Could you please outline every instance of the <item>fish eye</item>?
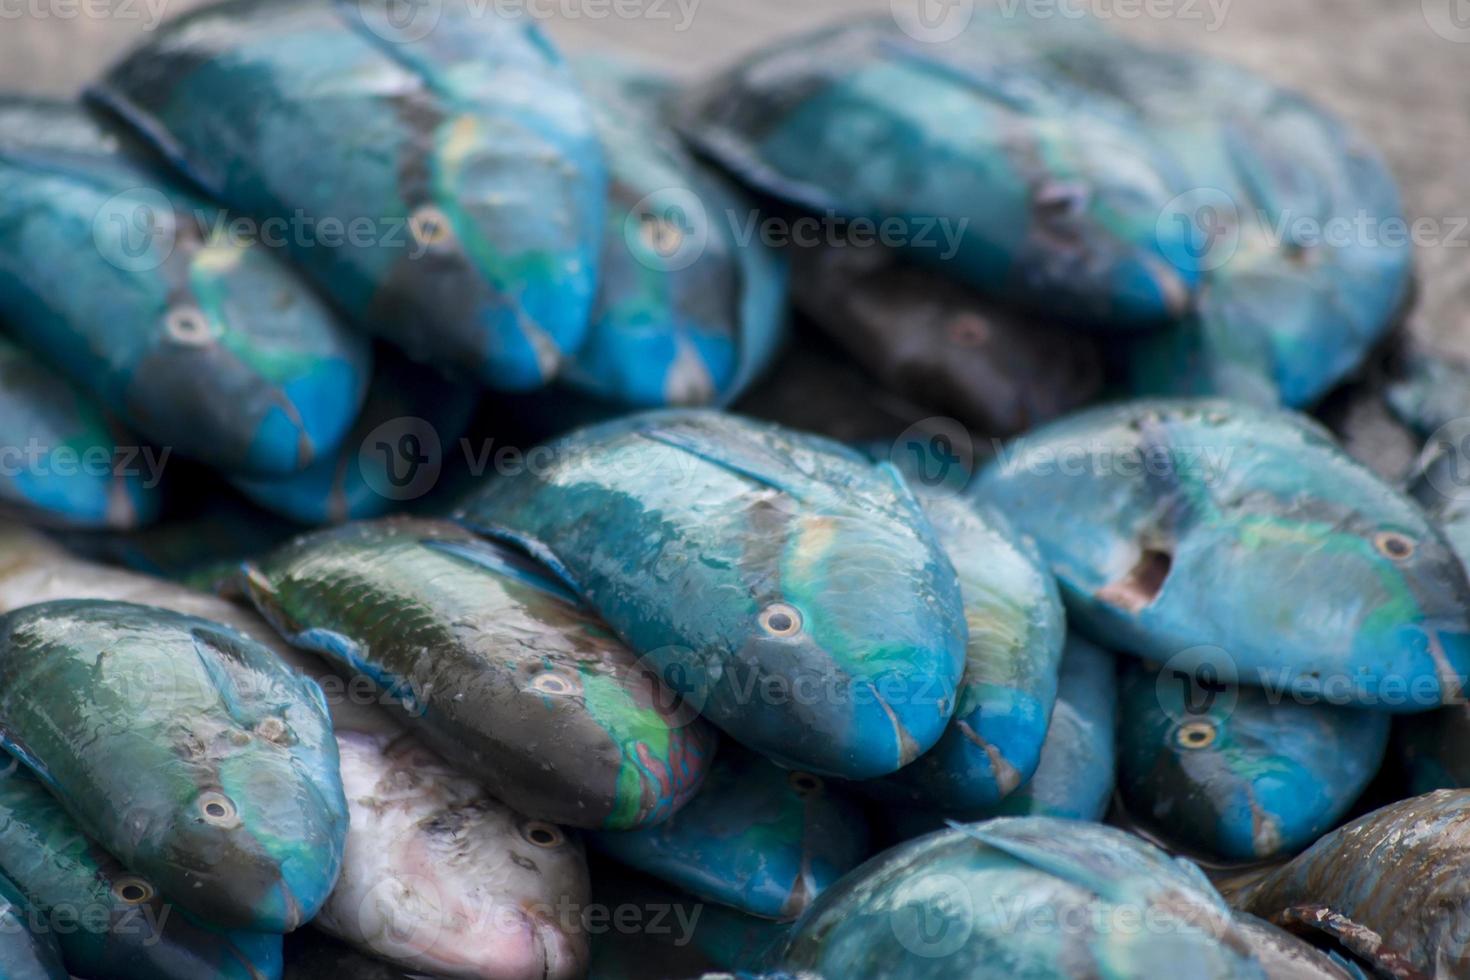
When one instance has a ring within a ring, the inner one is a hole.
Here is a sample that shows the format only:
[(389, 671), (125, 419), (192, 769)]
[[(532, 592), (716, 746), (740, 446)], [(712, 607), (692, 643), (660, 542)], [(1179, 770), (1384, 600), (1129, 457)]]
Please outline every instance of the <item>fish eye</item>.
[(136, 876), (125, 876), (114, 881), (111, 890), (112, 894), (119, 900), (129, 905), (141, 905), (151, 900), (155, 893), (153, 887), (148, 881)]
[(164, 326), (169, 337), (177, 343), (189, 346), (205, 345), (213, 340), (209, 320), (197, 306), (182, 306), (170, 310), (165, 317)]
[(564, 676), (555, 672), (544, 672), (533, 679), (529, 685), (531, 689), (544, 694), (555, 696), (560, 696), (572, 694), (575, 688), (572, 682)]
[(1414, 555), (1416, 548), (1414, 540), (1402, 534), (1395, 532), (1382, 532), (1374, 536), (1373, 543), (1375, 548), (1384, 556), (1395, 561), (1405, 561)]
[(562, 845), (565, 841), (565, 837), (560, 828), (555, 825), (542, 821), (527, 821), (521, 827), (522, 836), (529, 842), (537, 847), (550, 849)]
[(821, 779), (809, 773), (803, 772), (792, 772), (787, 776), (788, 783), (798, 796), (807, 797), (822, 790), (823, 784)]
[(214, 791), (202, 793), (199, 799), (199, 810), (205, 822), (218, 827), (229, 829), (239, 825), (238, 811), (233, 801), (222, 793)]
[(1038, 186), (1033, 193), (1032, 204), (1038, 215), (1045, 219), (1058, 219), (1074, 217), (1084, 212), (1091, 202), (1091, 192), (1086, 184), (1075, 181), (1047, 181)]
[(802, 630), (802, 619), (798, 610), (786, 603), (775, 603), (762, 610), (759, 621), (762, 628), (773, 637), (788, 637), (796, 635)]
[(971, 313), (958, 316), (951, 320), (948, 326), (948, 331), (951, 341), (958, 346), (967, 347), (979, 347), (989, 339), (990, 329), (985, 319), (978, 315)]
[(1177, 744), (1182, 748), (1190, 750), (1199, 750), (1207, 748), (1213, 744), (1217, 737), (1217, 729), (1213, 723), (1206, 721), (1196, 721), (1183, 724), (1176, 733)]
[(452, 226), (448, 217), (441, 209), (433, 205), (424, 205), (414, 210), (409, 219), (409, 228), (416, 242), (422, 247), (434, 247), (448, 242), (453, 236)]

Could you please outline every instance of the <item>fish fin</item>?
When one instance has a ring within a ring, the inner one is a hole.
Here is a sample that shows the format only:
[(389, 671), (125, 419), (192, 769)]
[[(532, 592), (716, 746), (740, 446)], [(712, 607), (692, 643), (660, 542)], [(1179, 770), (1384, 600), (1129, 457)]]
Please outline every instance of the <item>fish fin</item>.
[(36, 776), (54, 793), (59, 795), (60, 791), (54, 778), (47, 767), (20, 741), (6, 730), (0, 730), (0, 748), (11, 755), (22, 765)]
[(762, 460), (757, 453), (740, 453), (730, 446), (718, 444), (691, 426), (664, 423), (650, 424), (638, 428), (638, 435), (648, 440), (685, 452), (720, 468), (736, 474), (755, 483), (778, 491), (798, 500), (803, 498), (804, 492), (761, 467)]
[(963, 86), (989, 101), (1014, 112), (1027, 115), (1035, 114), (1044, 102), (1046, 90), (1036, 81), (1034, 72), (1029, 73), (1021, 66), (982, 62), (972, 59), (961, 61), (957, 58), (937, 56), (933, 45), (908, 38), (884, 37), (879, 42), (879, 48), (884, 55), (918, 70)]
[(1077, 852), (1064, 846), (1064, 842), (1027, 838), (995, 833), (987, 824), (963, 824), (950, 820), (948, 825), (976, 840), (1025, 864), (1106, 898), (1116, 897), (1116, 877), (1109, 868), (1092, 866), (1077, 859)]
[(507, 543), (523, 551), (553, 573), (574, 595), (581, 596), (585, 593), (569, 569), (549, 546), (532, 536), (498, 525), (471, 521), (461, 514), (458, 518), (475, 532), (493, 540)]
[(876, 469), (894, 485), (901, 499), (907, 503), (915, 513), (924, 514), (923, 508), (907, 478), (901, 470), (889, 460), (885, 459), (876, 463)]
[(246, 561), (241, 564), (238, 574), (234, 577), (234, 585), (275, 629), (284, 636), (299, 632), (301, 628), (285, 612), (275, 587), (264, 573), (254, 562)]
[(309, 628), (291, 635), (288, 639), (292, 646), (317, 654), (368, 679), (391, 698), (399, 702), (405, 711), (417, 715), (422, 713), (424, 704), (414, 683), (386, 670), (367, 656), (358, 642), (337, 631), (323, 628)]
[(495, 541), (485, 540), (459, 541), (428, 538), (420, 541), (424, 547), (450, 555), (497, 574), (507, 576), (555, 595), (573, 604), (581, 604), (578, 594), (568, 588), (561, 576), (550, 569), (516, 553), (504, 550)]

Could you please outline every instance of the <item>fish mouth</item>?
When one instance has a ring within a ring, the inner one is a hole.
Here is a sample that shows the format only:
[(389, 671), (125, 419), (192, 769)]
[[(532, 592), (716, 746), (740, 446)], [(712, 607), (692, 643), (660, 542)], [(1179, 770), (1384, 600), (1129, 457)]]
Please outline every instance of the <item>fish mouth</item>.
[(588, 958), (585, 942), (578, 942), (552, 922), (520, 910), (507, 914), (503, 908), (489, 910), (493, 916), (505, 916), (486, 928), (442, 936), (433, 944), (418, 951), (414, 967), (447, 976), (496, 980), (575, 980), (585, 972)]

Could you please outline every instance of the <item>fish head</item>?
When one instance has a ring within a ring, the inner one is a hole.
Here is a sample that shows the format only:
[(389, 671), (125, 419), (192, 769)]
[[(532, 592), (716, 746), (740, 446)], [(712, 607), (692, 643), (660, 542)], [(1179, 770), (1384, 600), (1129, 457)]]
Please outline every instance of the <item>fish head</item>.
[(347, 825), (346, 804), (338, 774), (337, 750), (329, 726), (313, 712), (303, 720), (294, 707), (283, 714), (268, 714), (251, 724), (219, 732), (217, 738), (226, 745), (208, 778), (201, 780), (192, 797), (177, 808), (169, 836), (172, 850), (164, 858), (201, 883), (196, 895), (203, 916), (224, 926), (286, 933), (310, 920), (328, 897), (341, 866)]
[(1172, 220), (1176, 192), (1164, 166), (1154, 159), (1141, 135), (1121, 132), (1107, 125), (1079, 124), (1066, 142), (1047, 158), (1045, 175), (1031, 180), (1029, 190), (1030, 225), (1024, 259), (1017, 267), (1040, 270), (1047, 280), (1065, 285), (1066, 296), (1105, 297), (1101, 305), (1073, 311), (1084, 318), (1127, 326), (1162, 325), (1179, 321), (1194, 307), (1204, 260), (1193, 213), (1184, 214), (1185, 222)]
[(171, 438), (183, 451), (237, 473), (280, 478), (300, 472), (342, 442), (356, 418), (367, 388), (371, 353), (367, 341), (350, 333), (305, 282), (259, 244), (202, 237), (196, 230), (181, 225), (176, 250), (161, 271), (170, 281), (170, 293), (154, 343), (139, 360), (126, 393), (131, 413), (154, 432)]
[[(525, 818), (487, 796), (457, 794), (442, 807), (382, 844), (388, 849), (380, 864), (388, 872), (363, 893), (348, 929), (379, 951), (437, 976), (570, 979), (584, 975), (590, 955), (581, 917), (590, 887), (582, 843), (552, 823)], [(462, 780), (446, 772), (449, 781)]]
[(841, 509), (827, 512), (794, 514), (776, 563), (755, 579), (754, 598), (735, 663), (734, 688), (770, 705), (770, 744), (753, 746), (780, 757), (793, 738), (802, 741), (804, 758), (797, 768), (854, 779), (872, 778), (892, 772), (914, 760), (939, 740), (954, 710), (967, 634), (956, 574), (920, 514), (907, 521), (875, 520), (873, 514)]
[[(1405, 502), (1388, 510), (1344, 509), (1303, 494), (1289, 506), (1294, 513), (1237, 512), (1227, 521), (1199, 531), (1179, 552), (1163, 560), (1161, 601), (1178, 617), (1198, 616), (1224, 625), (1220, 646), (1278, 651), (1270, 662), (1238, 664), (1240, 683), (1314, 694), (1329, 703), (1366, 705), (1392, 712), (1424, 712), (1458, 696), (1470, 670), (1470, 587), (1465, 570), (1442, 535)], [(1303, 670), (1291, 661), (1293, 649), (1334, 664), (1333, 670)]]

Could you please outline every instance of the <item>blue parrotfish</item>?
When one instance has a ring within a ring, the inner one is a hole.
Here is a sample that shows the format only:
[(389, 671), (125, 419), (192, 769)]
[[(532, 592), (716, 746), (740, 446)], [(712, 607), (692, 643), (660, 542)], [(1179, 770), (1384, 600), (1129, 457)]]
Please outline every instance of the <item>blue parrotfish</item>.
[(528, 817), (581, 827), (627, 830), (666, 820), (695, 794), (713, 751), (713, 736), (602, 622), (550, 572), (507, 545), (485, 540), (455, 523), (405, 518), (354, 523), (300, 537), (244, 566), (243, 588), (263, 616), (293, 645), (320, 654), (346, 675), (368, 678), (400, 719), (446, 760), (476, 777), (492, 794)]
[(1150, 669), (1135, 663), (1126, 667), (1119, 700), (1118, 786), (1129, 812), (1162, 840), (1225, 861), (1254, 861), (1298, 852), (1336, 825), (1377, 773), (1389, 739), (1390, 715), (1325, 704), (1304, 704), (1288, 699), (1273, 701), (1262, 688), (1196, 685), (1191, 675)]
[(952, 714), (964, 665), (966, 626), (956, 573), (904, 478), (889, 464), (874, 465), (858, 451), (817, 437), (713, 411), (670, 410), (634, 415), (571, 433), (529, 454), (537, 463), (487, 482), (466, 499), (456, 517), (480, 532), (515, 541), (555, 569), (686, 703), (736, 739), (789, 767), (856, 780), (886, 775), (917, 759), (939, 740)]
[(807, 772), (783, 769), (727, 741), (721, 749), (700, 793), (685, 807), (662, 824), (636, 831), (594, 833), (589, 844), (599, 852), (706, 900), (731, 907), (750, 915), (782, 921), (796, 919), (824, 890), (868, 856), (868, 829), (862, 808), (819, 777)]
[(10, 333), (152, 442), (233, 472), (282, 475), (298, 471), (337, 447), (362, 401), (369, 374), (370, 345), (347, 330), (309, 284), (262, 241), (237, 231), (234, 216), (196, 195), (145, 150), (74, 104), (9, 99), (0, 100), (0, 313)]
[[(1215, 980), (1265, 980), (1266, 974), (1232, 920), (1231, 910), (1196, 866), (1172, 858), (1139, 839), (1112, 827), (1030, 816), (962, 824), (896, 846), (869, 860), (826, 891), (796, 926), (779, 962), (787, 969), (861, 980), (893, 977), (1002, 979), (1022, 975), (1039, 980), (1065, 980), (1076, 976), (1158, 977), (1176, 974)], [(1126, 917), (1141, 917), (1148, 927), (1126, 928)]]
[(480, 389), (447, 378), (435, 369), (409, 362), (385, 348), (379, 354), (367, 398), (357, 420), (334, 454), (322, 457), (303, 472), (282, 478), (233, 479), (233, 485), (259, 506), (303, 524), (315, 525), (378, 517), (421, 498), (433, 488), (447, 459), (456, 451), (480, 401)]
[(1058, 672), (1066, 633), (1065, 616), (1055, 580), (1031, 541), (1018, 534), (999, 512), (957, 495), (924, 491), (918, 496), (939, 540), (958, 573), (968, 628), (966, 665), (953, 720), (938, 744), (921, 758), (888, 778), (864, 785), (875, 793), (946, 812), (966, 812), (994, 805), (1031, 778), (1041, 757), (1056, 695)]
[(604, 233), (599, 290), (587, 339), (566, 366), (561, 381), (569, 388), (612, 404), (643, 408), (729, 404), (761, 373), (779, 349), (787, 319), (787, 264), (784, 256), (757, 236), (742, 242), (740, 234), (758, 214), (754, 202), (722, 174), (692, 156), (665, 119), (673, 85), (665, 79), (610, 60), (582, 58), (574, 66), (589, 99), (612, 177)]
[(830, 217), (878, 224), (910, 257), (1012, 303), (1098, 328), (1128, 330), (1174, 323), (1191, 311), (1201, 275), (1193, 265), (1172, 260), (1192, 241), (1191, 231), (1160, 220), (1171, 201), (1189, 187), (1188, 178), (1135, 109), (1106, 91), (1091, 58), (1074, 70), (1071, 58), (1106, 36), (1091, 24), (1071, 19), (1012, 16), (980, 9), (960, 35), (944, 42), (917, 40), (890, 16), (825, 28), (766, 49), (687, 95), (680, 111), (681, 127), (698, 147), (757, 190)]
[(0, 336), (0, 467), (0, 509), (37, 524), (89, 530), (127, 530), (157, 519), (167, 456), (128, 433), (86, 394), (33, 355)]
[(93, 600), (63, 600), (24, 607), (0, 617), (0, 743), (41, 778), (88, 834), (164, 894), (204, 920), (224, 927), (286, 932), (310, 920), (329, 894), (340, 867), (348, 814), (338, 773), (337, 750), (324, 696), (316, 684), (292, 670), (265, 647), (224, 625), (154, 607)]
[[(241, 930), (223, 931), (200, 921), (160, 890), (158, 880), (128, 868), (84, 832), (75, 819), (30, 771), (0, 752), (0, 865), (24, 898), (25, 913), (57, 941), (66, 969), (59, 976), (107, 977), (113, 980), (276, 980), (281, 973), (282, 943), (279, 935)], [(5, 972), (3, 976), (20, 980), (25, 974)]]
[(117, 113), (211, 195), (276, 230), (299, 265), (349, 318), (420, 360), (503, 389), (524, 390), (543, 386), (585, 338), (595, 293), (607, 184), (603, 155), (589, 111), (569, 69), (537, 26), (498, 8), (452, 0), (405, 13), (391, 0), (233, 0), (173, 18), (103, 76), (89, 91), (93, 99)]
[(1450, 546), (1417, 504), (1344, 454), (1320, 425), (1295, 413), (1211, 400), (1139, 400), (1093, 409), (1041, 428), (1006, 446), (979, 477), (979, 493), (1035, 539), (1060, 582), (1071, 625), (1099, 643), (1211, 681), (1257, 686), (1284, 695), (1400, 713), (1430, 710), (1459, 696), (1470, 667), (1470, 585)]

